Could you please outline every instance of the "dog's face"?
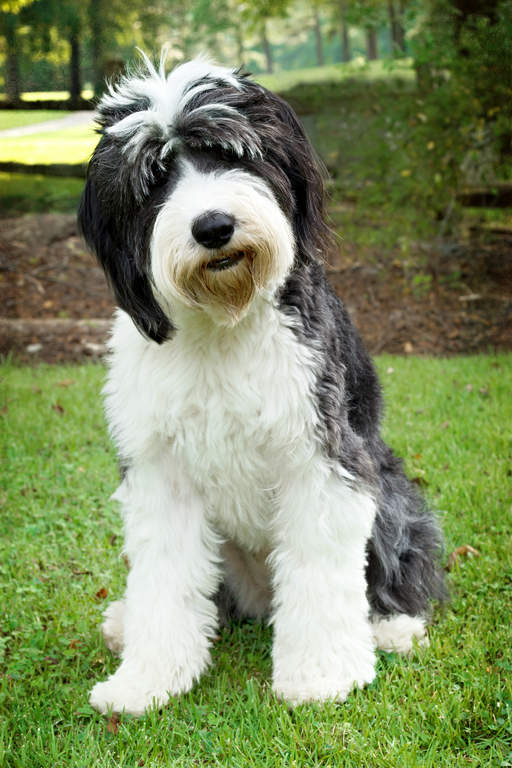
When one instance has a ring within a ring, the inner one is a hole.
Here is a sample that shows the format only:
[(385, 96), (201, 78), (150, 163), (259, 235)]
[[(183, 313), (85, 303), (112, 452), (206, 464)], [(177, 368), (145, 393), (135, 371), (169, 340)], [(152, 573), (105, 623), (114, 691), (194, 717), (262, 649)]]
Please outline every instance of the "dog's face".
[(147, 59), (143, 75), (124, 78), (104, 96), (98, 108), (102, 137), (92, 158), (79, 213), (81, 229), (105, 269), (121, 307), (127, 311), (144, 334), (159, 342), (167, 337), (181, 306), (195, 307), (207, 312), (218, 324), (233, 324), (243, 315), (256, 295), (263, 290), (274, 292), (296, 263), (317, 258), (326, 234), (322, 213), (323, 195), (322, 180), (308, 140), (291, 108), (283, 100), (236, 72), (198, 60), (182, 65), (166, 76), (162, 65), (157, 72)]

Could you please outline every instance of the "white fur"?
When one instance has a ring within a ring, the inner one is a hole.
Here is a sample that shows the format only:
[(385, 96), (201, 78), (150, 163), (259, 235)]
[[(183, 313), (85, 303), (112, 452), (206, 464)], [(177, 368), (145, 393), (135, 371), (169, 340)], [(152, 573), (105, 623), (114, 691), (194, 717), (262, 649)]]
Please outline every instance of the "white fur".
[(100, 628), (102, 632), (105, 643), (109, 649), (116, 654), (120, 654), (123, 648), (124, 642), (124, 600), (118, 600), (110, 603), (103, 613), (103, 621)]
[(121, 665), (113, 676), (93, 689), (90, 703), (101, 711), (124, 709), (138, 715), (153, 703), (164, 704), (169, 694), (187, 691), (209, 662), (208, 639), (216, 630), (216, 611), (210, 599), (219, 581), (220, 536), (251, 553), (269, 551), (274, 591), (274, 689), (292, 702), (346, 697), (352, 687), (373, 680), (374, 658), (364, 575), (366, 542), (372, 528), (374, 501), (363, 492), (354, 490), (322, 454), (316, 435), (318, 425), (313, 401), (314, 355), (299, 343), (283, 316), (266, 297), (259, 297), (235, 330), (213, 324), (199, 309), (174, 339), (160, 346), (144, 340), (124, 312), (118, 314), (111, 342), (111, 369), (105, 391), (110, 425), (121, 455), (131, 466), (116, 496), (123, 506), (127, 552), (131, 565), (125, 599), (124, 642)]
[[(123, 151), (131, 162), (135, 160), (142, 144), (150, 137), (156, 136), (166, 139), (161, 149), (162, 158), (174, 149), (178, 140), (173, 134), (174, 123), (192, 99), (201, 93), (218, 87), (219, 82), (239, 90), (243, 87), (242, 81), (236, 77), (235, 70), (215, 65), (207, 59), (199, 57), (175, 68), (167, 75), (165, 71), (166, 52), (164, 48), (158, 71), (148, 57), (141, 52), (147, 70), (138, 77), (130, 76), (123, 78), (116, 84), (108, 86), (108, 92), (102, 98), (99, 108), (122, 108), (140, 99), (149, 100), (149, 107), (131, 113), (108, 128), (107, 133), (125, 140)], [(245, 124), (245, 142), (234, 139), (228, 143), (240, 157), (246, 148), (253, 158), (261, 156), (261, 149), (258, 137), (250, 128), (247, 118), (229, 105), (214, 102), (189, 111), (189, 117), (196, 112), (209, 112), (214, 120), (219, 113)], [(247, 136), (251, 139), (247, 146)]]
[[(228, 213), (235, 218), (236, 227), (229, 244), (229, 250), (252, 248), (256, 251), (265, 251), (272, 268), (264, 290), (271, 294), (283, 282), (293, 263), (294, 255), (294, 240), (289, 222), (277, 204), (272, 192), (262, 179), (240, 170), (233, 170), (204, 173), (200, 172), (189, 162), (181, 161), (182, 175), (175, 189), (158, 214), (154, 226), (151, 244), (151, 267), (156, 294), (164, 310), (172, 316), (175, 322), (184, 326), (188, 321), (179, 315), (183, 304), (189, 306), (194, 303), (182, 293), (180, 277), (198, 266), (212, 252), (196, 242), (191, 231), (194, 220), (206, 211), (214, 209)], [(223, 306), (205, 304), (202, 309), (219, 323), (227, 317)]]
[(415, 617), (402, 614), (391, 616), (387, 618), (374, 618), (372, 621), (372, 629), (376, 645), (379, 649), (389, 652), (393, 651), (404, 653), (408, 653), (413, 650), (415, 641), (420, 646), (428, 646), (428, 638), (426, 634), (426, 623), (424, 618), (417, 616)]

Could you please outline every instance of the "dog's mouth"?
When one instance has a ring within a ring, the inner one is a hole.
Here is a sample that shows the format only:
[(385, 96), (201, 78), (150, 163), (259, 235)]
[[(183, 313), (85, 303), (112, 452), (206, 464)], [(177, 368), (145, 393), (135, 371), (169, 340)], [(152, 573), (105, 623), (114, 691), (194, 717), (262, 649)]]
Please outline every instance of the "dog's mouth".
[(206, 268), (211, 271), (223, 271), (234, 267), (243, 261), (250, 253), (246, 250), (239, 250), (229, 253), (221, 253), (206, 263)]

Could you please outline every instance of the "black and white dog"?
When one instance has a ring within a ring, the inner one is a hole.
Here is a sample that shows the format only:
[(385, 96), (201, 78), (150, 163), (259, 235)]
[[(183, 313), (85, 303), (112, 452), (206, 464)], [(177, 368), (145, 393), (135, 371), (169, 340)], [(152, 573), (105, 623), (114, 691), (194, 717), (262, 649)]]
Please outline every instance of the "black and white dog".
[(108, 646), (122, 654), (117, 672), (93, 688), (90, 701), (96, 709), (139, 713), (191, 688), (211, 660), (209, 647), (222, 613), (269, 618), (273, 627), (273, 689), (291, 703), (346, 698), (352, 688), (374, 680), (375, 648), (409, 651), (414, 638), (423, 641), (430, 600), (443, 596), (443, 580), (437, 561), (442, 540), (436, 523), (378, 432), (382, 398), (376, 372), (346, 311), (327, 284), (322, 262), (330, 236), (323, 217), (323, 183), (312, 149), (294, 113), (285, 102), (240, 73), (197, 59), (166, 73), (145, 59), (144, 70), (111, 87), (98, 106), (102, 137), (92, 158), (79, 214), (82, 231), (106, 271), (120, 306), (110, 342), (110, 370), (105, 392), (109, 424), (120, 455), (123, 478), (115, 497), (122, 505), (129, 572), (125, 597), (107, 608), (103, 629)]

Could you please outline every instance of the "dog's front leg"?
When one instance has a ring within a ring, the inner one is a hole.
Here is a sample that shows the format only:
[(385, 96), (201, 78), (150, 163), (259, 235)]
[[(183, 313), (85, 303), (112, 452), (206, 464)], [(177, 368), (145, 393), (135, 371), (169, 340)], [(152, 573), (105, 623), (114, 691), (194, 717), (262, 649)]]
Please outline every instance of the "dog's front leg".
[(276, 694), (294, 704), (305, 701), (344, 700), (354, 686), (360, 687), (373, 680), (375, 660), (374, 643), (369, 622), (365, 572), (367, 539), (370, 535), (375, 511), (375, 502), (369, 494), (357, 490), (337, 473), (313, 461), (314, 466), (282, 489), (280, 508), (275, 525), (275, 547), (272, 558), (275, 598), (273, 618), (274, 632), (273, 657), (273, 687)]
[(186, 478), (186, 473), (173, 468), (170, 458), (163, 455), (131, 467), (115, 497), (122, 503), (125, 528), (125, 550), (130, 562), (124, 608), (122, 661), (117, 671), (104, 682), (96, 684), (91, 693), (90, 704), (100, 711), (128, 712), (139, 716), (150, 706), (166, 704), (169, 695), (187, 692), (209, 662), (209, 637), (215, 634), (217, 618), (216, 609), (210, 597), (215, 591), (218, 579), (218, 547), (214, 536), (208, 527), (202, 502)]

